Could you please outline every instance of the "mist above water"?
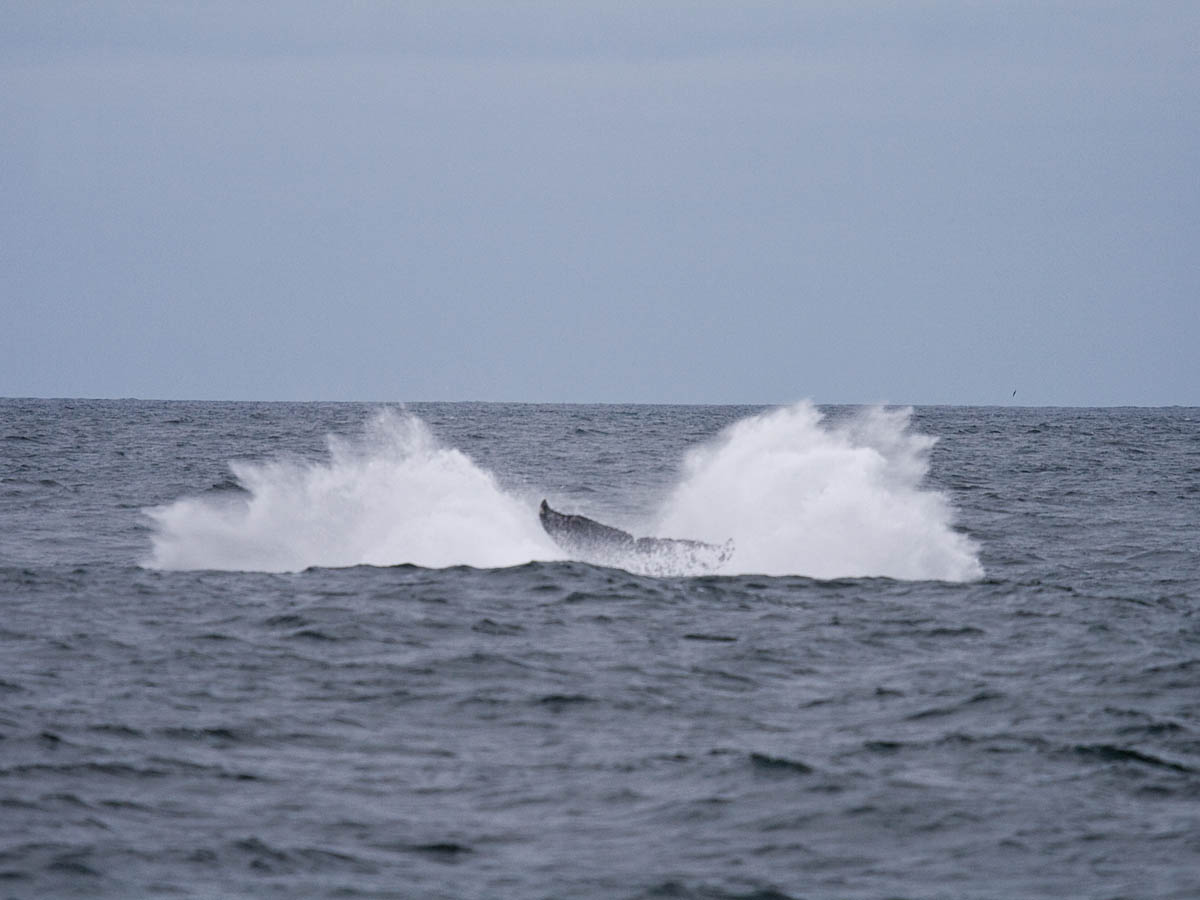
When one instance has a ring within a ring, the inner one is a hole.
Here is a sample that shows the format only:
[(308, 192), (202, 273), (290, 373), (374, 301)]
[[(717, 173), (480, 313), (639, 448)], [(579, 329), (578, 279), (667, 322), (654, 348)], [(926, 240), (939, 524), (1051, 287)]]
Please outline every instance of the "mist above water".
[[(516, 497), (463, 451), (443, 445), (418, 416), (389, 408), (372, 417), (356, 440), (329, 436), (327, 462), (283, 458), (229, 466), (241, 489), (184, 498), (149, 511), (155, 527), (148, 567), (295, 572), (313, 566), (391, 565), (503, 567), (565, 556), (539, 525), (534, 497)], [(942, 494), (922, 487), (934, 439), (910, 431), (908, 411), (867, 410), (844, 424), (829, 425), (811, 404), (803, 403), (743, 419), (685, 455), (680, 480), (655, 518), (657, 535), (723, 543), (732, 537), (736, 550), (719, 570), (721, 574), (805, 575), (819, 578), (877, 576), (910, 579), (970, 580), (982, 574), (973, 542), (953, 529), (953, 509)], [(648, 574), (659, 573), (632, 560), (611, 563)]]

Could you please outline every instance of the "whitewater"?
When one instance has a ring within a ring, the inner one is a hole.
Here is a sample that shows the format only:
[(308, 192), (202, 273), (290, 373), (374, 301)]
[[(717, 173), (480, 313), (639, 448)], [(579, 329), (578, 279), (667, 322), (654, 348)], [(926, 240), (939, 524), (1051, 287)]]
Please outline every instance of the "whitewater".
[[(185, 497), (148, 511), (156, 527), (147, 566), (158, 569), (287, 572), (319, 567), (411, 565), (434, 568), (464, 565), (487, 569), (565, 558), (537, 521), (537, 502), (550, 491), (527, 485), (520, 491), (506, 489), (494, 473), (438, 438), (417, 413), (386, 407), (373, 414), (356, 439), (328, 435), (326, 459), (315, 461), (279, 455), (264, 460), (231, 462), (232, 483), (205, 495)], [(723, 543), (731, 540), (735, 550), (717, 574), (803, 575), (820, 578), (875, 576), (967, 582), (983, 575), (975, 543), (954, 527), (954, 510), (944, 494), (924, 484), (935, 439), (911, 429), (911, 409), (868, 408), (832, 425), (809, 401), (747, 417), (685, 452), (673, 489), (638, 521), (612, 523), (643, 533)], [(603, 560), (645, 574), (656, 574), (642, 560)], [(572, 503), (552, 494), (551, 503)]]

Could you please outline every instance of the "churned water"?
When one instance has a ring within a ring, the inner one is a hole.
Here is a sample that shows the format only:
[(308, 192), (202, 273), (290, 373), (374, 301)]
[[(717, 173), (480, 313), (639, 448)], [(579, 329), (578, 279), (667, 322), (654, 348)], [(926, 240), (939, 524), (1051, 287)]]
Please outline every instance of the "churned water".
[[(883, 898), (1194, 898), (1200, 888), (1200, 410), (935, 408), (908, 410), (623, 406), (260, 404), (0, 400), (0, 896), (10, 897)], [(535, 510), (540, 499), (639, 534), (734, 542), (735, 551), (716, 575), (657, 571), (636, 560), (568, 560), (540, 528)]]

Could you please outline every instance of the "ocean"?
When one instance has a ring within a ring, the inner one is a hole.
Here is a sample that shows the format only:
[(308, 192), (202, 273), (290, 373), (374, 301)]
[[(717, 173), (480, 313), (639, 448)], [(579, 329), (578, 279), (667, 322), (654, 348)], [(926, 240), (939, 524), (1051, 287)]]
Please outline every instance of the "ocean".
[[(0, 400), (0, 897), (739, 898), (743, 900), (818, 898), (1200, 898), (1200, 409), (896, 408), (470, 404), (373, 404)], [(717, 569), (633, 556), (571, 559), (538, 524), (540, 500), (639, 535), (731, 544)]]

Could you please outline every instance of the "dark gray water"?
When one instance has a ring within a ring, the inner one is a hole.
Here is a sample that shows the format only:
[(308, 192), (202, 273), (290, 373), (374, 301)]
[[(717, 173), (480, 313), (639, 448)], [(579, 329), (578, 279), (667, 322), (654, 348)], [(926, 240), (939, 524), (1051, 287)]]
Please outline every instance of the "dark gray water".
[[(921, 490), (945, 494), (952, 520), (914, 520), (918, 555), (969, 536), (983, 576), (962, 580), (750, 574), (656, 577), (555, 558), (496, 567), (385, 565), (305, 568), (302, 560), (444, 550), (440, 519), (426, 517), (379, 540), (379, 516), (402, 518), (417, 501), (384, 494), (404, 474), (363, 450), (367, 406), (0, 400), (0, 897), (288, 896), (499, 898), (1196, 898), (1200, 883), (1200, 409), (916, 409), (907, 432), (937, 436)], [(455, 469), (444, 507), (478, 496), (481, 519), (532, 506), (540, 495), (628, 527), (651, 522), (679, 482), (685, 452), (756, 409), (462, 405), (413, 406), (435, 437), (495, 476), (496, 497)], [(842, 526), (878, 501), (901, 516), (914, 496), (888, 479), (848, 488), (844, 454), (819, 502), (842, 496), (810, 534), (827, 548), (801, 565), (897, 566), (896, 539), (864, 521), (857, 547), (843, 547)], [(454, 553), (525, 552), (524, 522), (465, 541)], [(747, 490), (782, 470), (774, 457), (745, 464)], [(227, 571), (248, 553), (296, 571)], [(342, 435), (358, 449), (340, 463), (325, 435)], [(205, 569), (162, 570), (171, 536), (170, 560), (202, 559)], [(171, 525), (149, 518), (149, 508), (172, 510)], [(829, 409), (825, 429), (855, 413)]]

